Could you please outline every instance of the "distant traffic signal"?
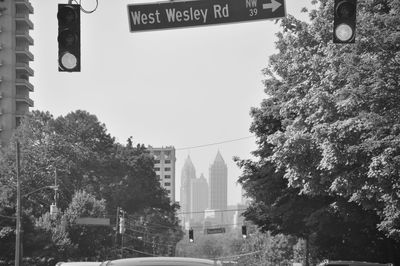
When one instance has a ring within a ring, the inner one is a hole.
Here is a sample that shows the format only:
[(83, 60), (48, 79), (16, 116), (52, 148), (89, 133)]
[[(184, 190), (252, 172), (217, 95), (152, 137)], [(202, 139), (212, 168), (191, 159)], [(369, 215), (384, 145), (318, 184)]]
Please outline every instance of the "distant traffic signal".
[(172, 257), (173, 255), (173, 245), (168, 245), (168, 256)]
[(72, 4), (58, 4), (58, 12), (57, 16), (58, 20), (58, 52), (59, 72), (80, 72), (81, 68), (81, 44), (80, 40), (81, 36), (80, 31), (80, 5)]
[(194, 238), (193, 229), (190, 229), (189, 232), (189, 242), (194, 242)]
[(336, 43), (355, 43), (356, 23), (356, 10), (357, 0), (335, 0), (334, 5), (334, 19), (333, 42)]
[(244, 224), (242, 227), (242, 236), (245, 240), (247, 237), (247, 228)]

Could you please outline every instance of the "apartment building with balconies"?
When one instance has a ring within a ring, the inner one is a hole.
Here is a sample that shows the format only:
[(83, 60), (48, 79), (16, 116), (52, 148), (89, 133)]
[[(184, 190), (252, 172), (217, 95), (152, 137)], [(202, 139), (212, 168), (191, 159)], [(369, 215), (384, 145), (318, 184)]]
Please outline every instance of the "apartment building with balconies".
[(171, 146), (156, 148), (149, 146), (148, 149), (154, 157), (155, 161), (154, 169), (162, 187), (166, 190), (170, 199), (171, 203), (175, 203), (175, 164), (176, 160), (175, 153), (175, 147)]
[(7, 146), (16, 127), (20, 124), (21, 118), (26, 115), (34, 104), (30, 97), (30, 93), (35, 89), (28, 79), (34, 75), (34, 71), (30, 68), (29, 63), (34, 60), (33, 54), (29, 51), (29, 47), (33, 44), (33, 40), (28, 31), (33, 30), (33, 25), (28, 16), (34, 12), (33, 8), (29, 0), (4, 0), (0, 2), (0, 140), (1, 146)]

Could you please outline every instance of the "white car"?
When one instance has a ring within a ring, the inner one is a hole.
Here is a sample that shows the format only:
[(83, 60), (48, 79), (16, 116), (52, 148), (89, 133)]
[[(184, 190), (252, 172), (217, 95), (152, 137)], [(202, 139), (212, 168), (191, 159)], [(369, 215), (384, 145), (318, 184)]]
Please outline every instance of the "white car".
[(332, 261), (326, 260), (317, 265), (320, 266), (393, 266), (393, 264), (389, 263), (385, 264), (377, 263), (366, 262), (352, 261)]
[(60, 262), (55, 265), (57, 266), (220, 266), (222, 263), (211, 260), (205, 259), (192, 258), (180, 257), (142, 257), (138, 258), (131, 258), (114, 260), (110, 261), (100, 262)]

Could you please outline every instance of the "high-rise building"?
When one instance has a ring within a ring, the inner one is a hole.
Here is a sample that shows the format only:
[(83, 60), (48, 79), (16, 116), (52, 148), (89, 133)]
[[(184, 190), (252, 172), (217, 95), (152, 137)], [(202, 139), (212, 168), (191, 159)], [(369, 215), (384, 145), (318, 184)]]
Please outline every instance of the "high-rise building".
[(203, 223), (204, 219), (204, 212), (208, 207), (208, 196), (209, 190), (207, 181), (203, 174), (198, 178), (192, 179), (191, 188), (191, 198), (192, 196), (191, 203), (191, 220), (195, 223)]
[(20, 124), (21, 118), (29, 112), (29, 107), (33, 107), (33, 103), (28, 94), (33, 91), (33, 86), (29, 81), (29, 77), (33, 76), (34, 72), (29, 66), (29, 62), (34, 60), (34, 56), (29, 50), (29, 46), (33, 44), (33, 40), (29, 34), (29, 30), (33, 29), (33, 25), (28, 16), (33, 13), (33, 7), (28, 0), (2, 0), (0, 3), (0, 143), (3, 146), (7, 145), (16, 127)]
[(176, 161), (175, 152), (175, 148), (172, 146), (163, 147), (159, 148), (154, 148), (149, 145), (148, 149), (155, 159), (154, 169), (162, 187), (166, 189), (167, 192), (170, 199), (171, 203), (175, 203), (175, 165)]
[[(209, 168), (209, 190), (210, 188), (209, 196), (209, 205), (210, 209), (215, 210), (227, 210), (227, 166), (221, 155), (219, 150), (214, 161)], [(224, 221), (223, 212), (218, 212), (221, 214), (220, 221), (222, 224)]]
[(190, 223), (191, 201), (191, 186), (192, 180), (196, 179), (196, 173), (195, 168), (191, 160), (190, 156), (188, 156), (185, 161), (181, 174), (181, 181), (180, 196), (181, 212), (183, 213), (181, 217), (184, 226), (185, 226)]

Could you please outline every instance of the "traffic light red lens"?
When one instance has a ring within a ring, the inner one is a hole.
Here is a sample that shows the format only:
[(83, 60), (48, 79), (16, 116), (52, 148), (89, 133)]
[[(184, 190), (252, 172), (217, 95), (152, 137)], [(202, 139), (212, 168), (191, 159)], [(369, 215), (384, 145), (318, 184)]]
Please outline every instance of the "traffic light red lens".
[(338, 17), (341, 18), (350, 18), (354, 16), (355, 14), (355, 7), (352, 3), (348, 2), (342, 2), (338, 4), (336, 11)]
[(60, 9), (57, 16), (58, 16), (59, 23), (63, 24), (64, 25), (68, 25), (72, 23), (77, 20), (77, 15), (75, 11), (72, 7), (68, 6), (64, 6), (64, 7)]

